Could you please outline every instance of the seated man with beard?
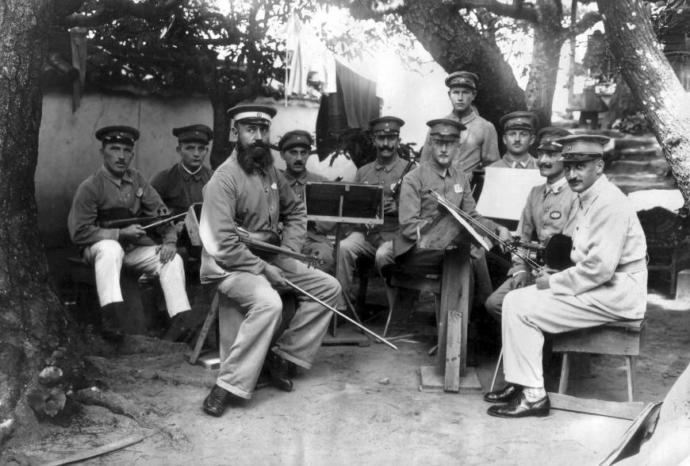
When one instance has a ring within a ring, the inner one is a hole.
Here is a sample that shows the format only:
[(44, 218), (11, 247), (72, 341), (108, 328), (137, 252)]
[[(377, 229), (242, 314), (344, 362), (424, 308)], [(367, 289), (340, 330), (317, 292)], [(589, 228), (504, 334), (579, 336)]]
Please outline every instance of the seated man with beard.
[[(228, 405), (237, 399), (250, 399), (265, 360), (272, 384), (283, 390), (290, 391), (293, 383), (288, 377), (288, 362), (309, 369), (324, 336), (330, 319), (330, 312), (319, 304), (299, 295), (295, 314), (272, 348), (268, 348), (281, 321), (282, 301), (276, 289), (287, 288), (286, 279), (332, 306), (342, 291), (336, 279), (295, 259), (282, 255), (266, 259), (259, 258), (240, 238), (238, 226), (250, 232), (269, 231), (277, 234), (279, 222), (283, 222), (282, 247), (299, 253), (305, 240), (307, 220), (305, 208), (284, 177), (273, 165), (273, 158), (268, 146), (271, 120), (277, 110), (261, 105), (239, 105), (227, 111), (234, 122), (231, 130), (237, 137), (236, 150), (218, 167), (205, 188), (200, 224), (200, 234), (203, 245), (201, 271), (201, 282), (217, 284), (217, 290), (238, 304), (245, 314), (234, 342), (221, 364), (216, 383), (203, 403), (203, 410), (211, 416), (221, 416)], [(221, 307), (220, 314), (227, 311)]]

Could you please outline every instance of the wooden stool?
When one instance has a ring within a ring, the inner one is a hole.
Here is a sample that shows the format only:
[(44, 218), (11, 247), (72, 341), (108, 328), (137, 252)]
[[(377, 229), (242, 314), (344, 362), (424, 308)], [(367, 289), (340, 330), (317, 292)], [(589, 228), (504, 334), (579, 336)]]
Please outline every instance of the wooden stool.
[(558, 393), (564, 394), (567, 390), (569, 371), (569, 353), (574, 352), (625, 356), (628, 388), (628, 401), (633, 402), (634, 382), (634, 356), (638, 356), (640, 352), (640, 343), (644, 328), (644, 319), (639, 320), (630, 320), (611, 322), (600, 326), (553, 335), (553, 352), (564, 352)]

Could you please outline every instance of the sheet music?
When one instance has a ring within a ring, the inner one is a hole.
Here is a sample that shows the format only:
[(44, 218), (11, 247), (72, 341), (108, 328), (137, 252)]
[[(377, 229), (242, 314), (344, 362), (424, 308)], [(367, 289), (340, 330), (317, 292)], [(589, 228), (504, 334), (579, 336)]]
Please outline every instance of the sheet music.
[(484, 183), (479, 201), (477, 205), (477, 211), (483, 216), (492, 218), (519, 221), (523, 209), (530, 191), (533, 187), (545, 183), (546, 179), (540, 175), (538, 169), (518, 169), (498, 167), (486, 167)]

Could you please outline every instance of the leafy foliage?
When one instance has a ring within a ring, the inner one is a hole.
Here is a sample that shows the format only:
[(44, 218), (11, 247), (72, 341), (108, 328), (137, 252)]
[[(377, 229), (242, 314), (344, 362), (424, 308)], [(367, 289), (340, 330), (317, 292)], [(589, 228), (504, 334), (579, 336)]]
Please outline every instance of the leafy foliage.
[[(119, 89), (126, 88), (161, 95), (197, 93), (215, 95), (232, 93), (245, 86), (255, 87), (271, 78), (282, 79), (284, 71), (276, 65), (279, 54), (284, 50), (283, 39), (272, 34), (272, 27), (276, 21), (283, 21), (287, 11), (286, 2), (277, 1), (257, 2), (232, 2), (228, 12), (220, 12), (215, 5), (206, 0), (182, 0), (172, 9), (159, 14), (154, 12), (159, 2), (155, 0), (144, 0), (138, 5), (151, 7), (151, 15), (132, 16), (125, 15), (91, 29), (88, 36), (88, 83), (93, 86)], [(103, 2), (90, 0), (81, 7), (81, 12), (88, 12)]]

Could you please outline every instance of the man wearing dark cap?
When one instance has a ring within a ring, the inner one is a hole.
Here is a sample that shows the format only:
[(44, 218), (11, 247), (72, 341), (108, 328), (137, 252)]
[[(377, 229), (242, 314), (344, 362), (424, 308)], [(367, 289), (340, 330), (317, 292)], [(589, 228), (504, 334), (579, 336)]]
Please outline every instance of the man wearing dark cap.
[[(299, 253), (304, 242), (307, 224), (305, 208), (284, 177), (273, 165), (273, 158), (268, 146), (271, 120), (276, 113), (274, 108), (261, 105), (238, 105), (227, 112), (233, 120), (232, 132), (238, 138), (235, 150), (216, 170), (205, 188), (199, 231), (203, 245), (201, 269), (201, 282), (217, 284), (217, 290), (240, 306), (245, 315), (232, 346), (220, 349), (223, 356), (215, 385), (203, 403), (203, 410), (211, 416), (221, 416), (228, 405), (239, 399), (250, 399), (265, 360), (271, 382), (280, 389), (290, 392), (293, 383), (288, 376), (288, 361), (306, 370), (310, 368), (327, 329), (331, 315), (324, 306), (299, 295), (297, 308), (285, 331), (270, 345), (282, 318), (282, 301), (276, 289), (287, 289), (286, 279), (330, 305), (334, 305), (342, 290), (335, 278), (288, 256), (278, 255), (264, 259), (257, 256), (241, 238), (238, 232), (239, 227), (251, 232), (270, 232), (277, 235), (279, 222), (283, 224), (281, 246)], [(224, 320), (225, 307), (221, 305), (219, 318)]]
[(153, 177), (151, 183), (161, 197), (168, 208), (174, 213), (185, 212), (192, 204), (202, 202), (202, 189), (211, 177), (211, 170), (203, 164), (209, 150), (209, 145), (213, 136), (213, 131), (208, 126), (201, 124), (197, 124), (188, 126), (175, 128), (171, 131), (178, 140), (176, 150), (181, 160), (171, 167), (160, 172)]
[[(476, 211), (476, 207), (467, 176), (453, 164), (453, 155), (460, 143), (461, 132), (465, 129), (464, 124), (454, 119), (442, 118), (428, 121), (430, 140), (430, 159), (422, 162), (420, 166), (405, 176), (401, 187), (399, 220), (400, 230), (394, 241), (394, 253), (396, 262), (406, 267), (415, 268), (420, 266), (422, 261), (425, 266), (440, 265), (443, 257), (443, 250), (454, 241), (460, 240), (458, 236), (462, 231), (462, 226), (443, 209), (439, 209), (439, 205), (429, 191), (435, 191), (506, 241), (510, 239), (510, 233), (506, 228), (483, 217)], [(435, 237), (444, 237), (449, 239), (448, 244), (435, 244), (427, 246), (425, 239), (433, 230)], [(445, 232), (437, 232), (440, 227)]]
[[(278, 146), (282, 157), (286, 165), (286, 169), (282, 172), (287, 181), (299, 199), (304, 202), (307, 182), (316, 182), (327, 181), (326, 177), (307, 171), (306, 162), (310, 154), (313, 142), (311, 135), (307, 132), (302, 130), (294, 130), (286, 133), (280, 140)], [(334, 248), (332, 242), (328, 239), (327, 235), (333, 232), (334, 226), (329, 222), (317, 222), (309, 221), (307, 227), (306, 239), (302, 249), (303, 254), (317, 258), (320, 262), (317, 267), (328, 273), (334, 273)]]
[[(546, 178), (546, 183), (532, 188), (529, 194), (518, 225), (521, 241), (525, 243), (537, 242), (542, 245), (555, 234), (562, 233), (571, 236), (572, 216), (576, 211), (575, 207), (576, 195), (568, 186), (560, 153), (563, 146), (555, 140), (570, 134), (566, 129), (554, 127), (546, 127), (539, 130), (538, 137), (540, 143), (537, 149), (537, 164), (541, 175)], [(523, 260), (514, 255), (512, 259), (512, 267), (508, 272), (509, 278), (489, 296), (485, 303), (485, 309), (500, 323), (503, 299), (509, 291), (532, 284), (534, 280), (531, 269)]]
[[(484, 167), (499, 159), (499, 152), (497, 134), (493, 124), (481, 117), (478, 113), (473, 103), (477, 95), (477, 84), (479, 80), (477, 74), (467, 71), (456, 71), (447, 76), (445, 83), (448, 88), (448, 95), (453, 107), (453, 111), (445, 117), (461, 122), (465, 127), (461, 135), (460, 143), (455, 155), (453, 165), (471, 179), (473, 171)], [(421, 160), (428, 160), (431, 152), (430, 143), (430, 135), (427, 136), (422, 152)]]
[(340, 242), (338, 269), (336, 275), (345, 293), (349, 293), (353, 277), (354, 266), (358, 258), (363, 257), (374, 259), (376, 268), (380, 271), (382, 266), (393, 262), (392, 241), (398, 231), (398, 205), (393, 195), (393, 189), (403, 175), (407, 162), (398, 156), (398, 150), (400, 139), (399, 135), (400, 129), (405, 123), (402, 119), (392, 116), (384, 116), (370, 121), (370, 129), (376, 151), (376, 160), (358, 168), (355, 178), (355, 183), (362, 183), (382, 186), (384, 191), (384, 224), (368, 228), (358, 228)]
[(174, 226), (166, 223), (156, 229), (163, 239), (163, 244), (156, 244), (138, 222), (118, 229), (101, 227), (102, 221), (143, 216), (159, 216), (168, 214), (168, 210), (158, 194), (139, 172), (130, 167), (139, 133), (136, 129), (125, 126), (110, 126), (99, 129), (94, 136), (102, 142), (103, 167), (80, 184), (75, 195), (68, 218), (68, 227), (72, 241), (81, 248), (84, 259), (95, 267), (96, 285), (102, 311), (103, 331), (104, 337), (114, 340), (121, 339), (120, 323), (127, 317), (120, 288), (120, 270), (122, 265), (149, 274), (157, 275), (164, 295), (168, 312), (172, 318), (190, 311), (190, 307), (185, 288), (185, 276), (182, 260), (176, 253), (176, 232)]
[(647, 287), (646, 244), (644, 234), (634, 208), (626, 196), (604, 176), (603, 146), (609, 141), (606, 137), (590, 135), (573, 135), (556, 140), (561, 144), (566, 178), (570, 187), (577, 195), (572, 247), (570, 258), (575, 265), (555, 273), (543, 273), (537, 277), (534, 285), (512, 291), (506, 295), (503, 305), (502, 325), (505, 379), (509, 384), (503, 389), (486, 395), (486, 401), (506, 403), (490, 407), (487, 414), (499, 417), (547, 416), (551, 405), (544, 387), (542, 368), (543, 333), (558, 333), (597, 326), (608, 322), (627, 319), (641, 319), (645, 314)]
[(535, 133), (536, 117), (533, 113), (524, 111), (516, 111), (504, 115), (500, 120), (500, 124), (503, 130), (503, 134), (502, 139), (506, 147), (506, 152), (501, 159), (491, 164), (491, 167), (529, 169), (534, 169), (538, 168), (536, 159), (528, 152), (535, 139)]

